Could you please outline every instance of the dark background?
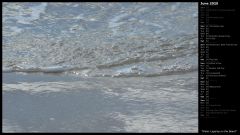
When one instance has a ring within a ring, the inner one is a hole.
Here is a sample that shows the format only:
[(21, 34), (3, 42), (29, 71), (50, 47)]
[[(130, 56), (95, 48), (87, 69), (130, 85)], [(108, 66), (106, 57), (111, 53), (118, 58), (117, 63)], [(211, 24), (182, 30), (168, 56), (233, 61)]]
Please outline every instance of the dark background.
[[(240, 89), (239, 68), (240, 70), (239, 61), (240, 56), (239, 45), (239, 31), (238, 33), (240, 23), (239, 22), (239, 7), (236, 3), (228, 1), (219, 1), (219, 6), (208, 6), (209, 11), (209, 16), (223, 16), (225, 19), (209, 19), (209, 24), (221, 24), (225, 26), (222, 28), (209, 28), (209, 35), (231, 35), (231, 38), (216, 38), (216, 40), (209, 40), (209, 43), (213, 43), (238, 44), (237, 46), (209, 46), (209, 58), (216, 58), (222, 64), (219, 66), (224, 67), (224, 70), (221, 70), (221, 74), (225, 74), (227, 77), (209, 77), (209, 85), (220, 85), (222, 88), (209, 88), (209, 105), (219, 105), (217, 106), (209, 106), (210, 110), (226, 110), (224, 114), (210, 114), (204, 117), (199, 116), (199, 132), (203, 133), (208, 130), (210, 134), (214, 130), (222, 133), (226, 133), (230, 131), (230, 130), (239, 132), (237, 130), (240, 125), (238, 119), (239, 102), (236, 100), (239, 98), (237, 93)], [(235, 9), (235, 12), (227, 12), (211, 11), (211, 9)], [(199, 2), (199, 8), (201, 6)], [(201, 15), (200, 11), (198, 15)], [(212, 72), (215, 70), (209, 70)], [(211, 65), (212, 67), (215, 65)]]

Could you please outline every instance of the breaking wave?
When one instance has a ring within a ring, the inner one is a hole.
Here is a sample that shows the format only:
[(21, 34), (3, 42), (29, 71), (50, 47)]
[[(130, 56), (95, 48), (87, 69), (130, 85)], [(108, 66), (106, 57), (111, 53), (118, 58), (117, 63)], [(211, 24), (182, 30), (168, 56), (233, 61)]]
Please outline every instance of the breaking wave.
[[(149, 4), (145, 3), (133, 4), (105, 4), (101, 3), (97, 4), (75, 4), (71, 3), (66, 5), (46, 3), (28, 5), (20, 3), (10, 4), (4, 3), (4, 18), (3, 22), (4, 26), (3, 33), (3, 72), (25, 72), (30, 73), (34, 72), (47, 73), (58, 73), (71, 74), (81, 76), (91, 76), (95, 77), (99, 76), (112, 77), (151, 76), (156, 76), (176, 74), (197, 71), (197, 53), (198, 49), (197, 42), (198, 37), (197, 30), (196, 6), (189, 8), (189, 3), (182, 3), (168, 4), (164, 3), (158, 4)], [(173, 12), (179, 8), (179, 13)], [(68, 11), (67, 7), (74, 9)], [(69, 14), (62, 13), (63, 10)], [(29, 12), (37, 10), (39, 12)], [(51, 12), (53, 9), (56, 13)], [(151, 8), (152, 12), (148, 12)]]

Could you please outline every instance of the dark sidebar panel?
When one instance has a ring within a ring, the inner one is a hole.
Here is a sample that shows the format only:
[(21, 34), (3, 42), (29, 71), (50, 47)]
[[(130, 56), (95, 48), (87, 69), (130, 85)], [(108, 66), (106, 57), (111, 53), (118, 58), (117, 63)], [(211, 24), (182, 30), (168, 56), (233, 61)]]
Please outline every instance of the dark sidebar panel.
[(240, 38), (239, 29), (240, 22), (239, 21), (239, 5), (233, 2), (213, 1), (211, 2), (199, 2), (199, 133), (225, 133), (229, 134), (234, 133), (238, 133), (239, 121), (238, 122), (239, 116), (237, 115), (239, 112), (239, 95), (237, 94), (240, 89), (240, 85), (239, 72), (240, 68), (239, 64), (240, 60), (239, 42)]

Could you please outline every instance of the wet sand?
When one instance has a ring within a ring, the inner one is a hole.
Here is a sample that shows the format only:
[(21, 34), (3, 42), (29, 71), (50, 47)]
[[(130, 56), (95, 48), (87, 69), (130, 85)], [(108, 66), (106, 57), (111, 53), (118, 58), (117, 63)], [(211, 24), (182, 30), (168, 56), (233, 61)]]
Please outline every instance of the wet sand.
[[(172, 89), (168, 89), (163, 84), (155, 83), (160, 80), (162, 83), (170, 82), (174, 76), (171, 79), (166, 77), (153, 79), (145, 78), (124, 78), (81, 78), (62, 75), (34, 74), (27, 74), (5, 73), (3, 75), (3, 132), (197, 132), (197, 97), (188, 97), (196, 95), (196, 91), (183, 90), (179, 86), (179, 91)], [(163, 90), (159, 90), (158, 85), (163, 85)], [(157, 84), (155, 86), (151, 86), (150, 82)], [(127, 84), (135, 79), (135, 82)]]

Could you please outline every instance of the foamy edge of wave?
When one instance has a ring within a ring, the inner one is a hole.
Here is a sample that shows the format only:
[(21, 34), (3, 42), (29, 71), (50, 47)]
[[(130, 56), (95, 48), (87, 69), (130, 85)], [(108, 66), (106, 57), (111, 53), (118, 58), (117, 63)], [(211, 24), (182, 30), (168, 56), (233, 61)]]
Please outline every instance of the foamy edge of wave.
[(138, 71), (120, 72), (118, 70), (114, 71), (112, 71), (105, 73), (100, 71), (102, 70), (97, 68), (93, 68), (81, 67), (82, 68), (74, 67), (57, 66), (53, 66), (51, 67), (46, 67), (32, 68), (34, 67), (28, 68), (17, 67), (13, 68), (3, 68), (3, 73), (21, 72), (24, 73), (38, 73), (61, 74), (65, 73), (71, 75), (83, 77), (117, 77), (115, 78), (122, 77), (150, 77), (165, 76), (170, 75), (183, 74), (191, 72), (194, 72), (198, 70), (198, 68), (199, 67), (195, 66), (172, 68), (157, 70), (151, 72), (149, 71), (141, 71), (143, 70)]

